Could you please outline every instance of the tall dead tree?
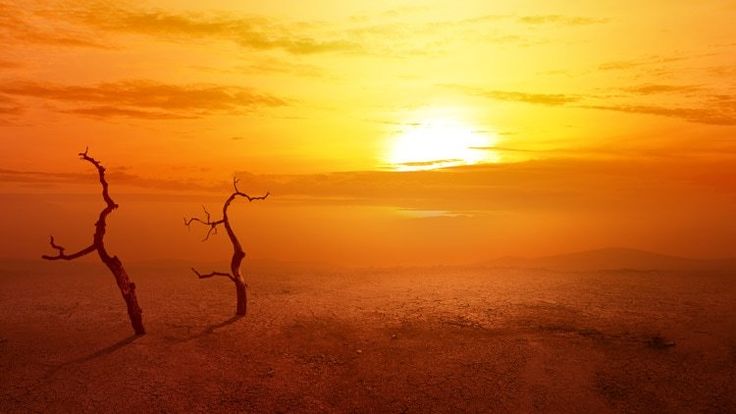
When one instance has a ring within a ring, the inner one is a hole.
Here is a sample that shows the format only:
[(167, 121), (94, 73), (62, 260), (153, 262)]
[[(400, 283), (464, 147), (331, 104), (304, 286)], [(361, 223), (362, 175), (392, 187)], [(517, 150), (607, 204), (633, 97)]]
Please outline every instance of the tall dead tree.
[(121, 262), (117, 256), (110, 256), (105, 247), (104, 238), (106, 231), (106, 218), (118, 207), (109, 194), (108, 184), (105, 177), (105, 169), (101, 163), (88, 155), (88, 148), (83, 153), (79, 153), (80, 159), (90, 162), (97, 170), (102, 188), (102, 197), (106, 205), (100, 213), (98, 220), (95, 225), (95, 231), (91, 245), (72, 254), (65, 253), (65, 248), (56, 244), (53, 236), (50, 237), (50, 246), (58, 252), (55, 256), (43, 255), (42, 258), (48, 260), (73, 260), (96, 251), (103, 263), (107, 266), (114, 276), (127, 307), (129, 317), (136, 335), (145, 335), (145, 330), (142, 318), (142, 310), (137, 301), (135, 284), (131, 282)]
[(217, 229), (219, 225), (223, 225), (232, 244), (233, 248), (233, 254), (230, 265), (230, 273), (224, 272), (212, 272), (204, 274), (199, 272), (194, 268), (191, 270), (201, 279), (210, 278), (216, 276), (226, 277), (233, 281), (236, 289), (236, 296), (237, 300), (236, 311), (236, 315), (241, 316), (246, 315), (247, 305), (247, 285), (241, 273), (240, 269), (246, 254), (231, 225), (228, 214), (228, 209), (233, 201), (239, 197), (245, 198), (250, 202), (258, 200), (264, 200), (271, 194), (267, 192), (265, 195), (253, 197), (238, 190), (238, 184), (239, 180), (236, 177), (233, 181), (234, 192), (228, 197), (223, 206), (222, 218), (218, 220), (212, 220), (209, 212), (204, 208), (205, 218), (201, 219), (196, 217), (192, 218), (184, 219), (185, 224), (188, 228), (193, 222), (197, 222), (209, 227), (207, 234), (203, 241), (207, 241), (212, 234), (217, 234)]

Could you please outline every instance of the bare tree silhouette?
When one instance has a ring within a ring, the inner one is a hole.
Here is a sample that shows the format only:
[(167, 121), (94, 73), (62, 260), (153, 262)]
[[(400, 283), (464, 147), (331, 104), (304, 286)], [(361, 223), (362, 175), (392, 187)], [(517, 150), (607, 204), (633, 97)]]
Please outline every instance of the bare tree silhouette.
[(102, 197), (106, 204), (105, 208), (100, 213), (99, 218), (95, 225), (95, 231), (91, 245), (75, 253), (69, 254), (65, 253), (65, 248), (55, 243), (54, 237), (50, 235), (50, 246), (58, 252), (55, 256), (43, 255), (42, 258), (46, 260), (73, 260), (96, 251), (104, 264), (109, 268), (116, 280), (118, 286), (127, 306), (128, 313), (131, 323), (136, 335), (145, 335), (145, 330), (142, 319), (142, 311), (137, 300), (135, 283), (131, 282), (121, 262), (117, 256), (110, 256), (105, 247), (104, 238), (106, 231), (106, 218), (118, 207), (109, 194), (108, 184), (105, 177), (105, 169), (100, 162), (89, 156), (87, 147), (83, 153), (79, 153), (80, 159), (90, 162), (97, 169), (102, 189)]
[(226, 277), (232, 280), (235, 285), (237, 298), (236, 315), (241, 316), (246, 315), (247, 305), (247, 285), (240, 271), (242, 263), (246, 255), (241, 244), (231, 226), (228, 214), (228, 209), (233, 201), (239, 197), (245, 198), (250, 202), (257, 200), (264, 200), (271, 194), (268, 192), (262, 196), (252, 197), (238, 189), (238, 179), (234, 178), (233, 183), (234, 191), (227, 199), (224, 204), (223, 209), (222, 218), (218, 220), (212, 220), (209, 212), (203, 207), (205, 214), (205, 219), (196, 218), (184, 218), (185, 225), (189, 228), (192, 222), (197, 222), (209, 227), (208, 231), (203, 241), (207, 241), (212, 234), (217, 234), (217, 227), (223, 224), (233, 247), (233, 254), (230, 266), (230, 273), (213, 271), (213, 272), (202, 274), (194, 268), (191, 270), (201, 279), (210, 278), (216, 276)]

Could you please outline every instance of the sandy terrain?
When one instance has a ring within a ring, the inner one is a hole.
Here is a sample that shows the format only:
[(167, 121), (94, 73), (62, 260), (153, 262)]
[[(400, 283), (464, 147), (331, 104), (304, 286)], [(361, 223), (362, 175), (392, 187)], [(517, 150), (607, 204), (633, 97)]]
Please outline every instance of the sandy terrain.
[(563, 272), (493, 268), (361, 269), (246, 267), (251, 292), (248, 317), (234, 320), (234, 292), (229, 280), (197, 280), (184, 265), (128, 264), (129, 273), (137, 284), (149, 335), (134, 338), (112, 277), (100, 264), (76, 263), (0, 263), (0, 412), (384, 412), (407, 413), (430, 412), (616, 412), (719, 413), (736, 412), (736, 274), (657, 272)]

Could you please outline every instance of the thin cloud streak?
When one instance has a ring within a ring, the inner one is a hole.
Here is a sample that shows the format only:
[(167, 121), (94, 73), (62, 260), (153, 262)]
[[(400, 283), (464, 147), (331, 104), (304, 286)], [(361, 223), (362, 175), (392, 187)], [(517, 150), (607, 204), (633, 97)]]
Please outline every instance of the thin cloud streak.
[(566, 105), (567, 104), (577, 102), (581, 99), (579, 96), (559, 93), (536, 93), (516, 91), (486, 89), (454, 84), (439, 85), (466, 92), (471, 95), (502, 101), (516, 102), (554, 106)]
[[(107, 174), (109, 179), (119, 185), (166, 191), (203, 192), (211, 192), (220, 191), (223, 186), (217, 185), (204, 185), (191, 180), (170, 179), (145, 177), (125, 172), (111, 170)], [(0, 169), (0, 183), (7, 183), (41, 185), (61, 185), (65, 186), (79, 184), (95, 184), (87, 173), (58, 173), (42, 171), (27, 171)]]
[(200, 116), (192, 114), (179, 114), (157, 111), (148, 111), (132, 109), (120, 108), (112, 106), (93, 106), (89, 107), (60, 110), (59, 112), (76, 115), (81, 115), (100, 119), (120, 117), (133, 118), (148, 120), (186, 119), (195, 119)]
[(578, 26), (598, 24), (603, 24), (608, 23), (609, 19), (594, 18), (578, 16), (554, 15), (531, 15), (527, 16), (518, 17), (518, 22), (532, 25), (551, 24), (555, 24), (569, 26)]
[(282, 99), (256, 92), (248, 88), (216, 85), (176, 85), (137, 80), (91, 85), (61, 85), (48, 83), (21, 81), (0, 84), (0, 93), (12, 96), (42, 99), (72, 104), (95, 104), (89, 107), (63, 108), (60, 112), (73, 113), (98, 117), (107, 117), (122, 116), (146, 119), (196, 118), (211, 113), (235, 113), (243, 109), (283, 106), (288, 104)]
[(660, 84), (647, 83), (645, 84), (622, 88), (623, 91), (639, 95), (649, 95), (667, 93), (683, 93), (694, 92), (703, 88), (699, 85), (682, 85)]
[(589, 105), (580, 107), (585, 108), (638, 114), (655, 115), (684, 120), (689, 122), (710, 125), (731, 126), (736, 125), (736, 114), (733, 110), (725, 111), (718, 107), (698, 108), (676, 107), (667, 107), (640, 105)]
[[(715, 95), (699, 94), (704, 98), (709, 99), (712, 104), (705, 107), (676, 107), (652, 105), (617, 104), (588, 104), (584, 101), (593, 101), (602, 99), (594, 95), (551, 93), (534, 93), (515, 91), (485, 89), (460, 85), (441, 85), (465, 92), (470, 95), (494, 100), (516, 102), (549, 106), (564, 106), (572, 108), (582, 108), (640, 114), (655, 115), (683, 120), (689, 122), (702, 124), (727, 126), (736, 125), (736, 99), (730, 95)], [(701, 87), (692, 85), (672, 85), (648, 84), (625, 89), (631, 93), (637, 95), (646, 95), (671, 92), (679, 93), (687, 91), (696, 92)]]
[[(736, 157), (717, 159), (609, 159), (555, 158), (507, 164), (486, 164), (409, 172), (387, 171), (355, 171), (318, 174), (254, 174), (236, 170), (241, 186), (254, 193), (269, 191), (276, 201), (290, 204), (313, 203), (342, 204), (407, 208), (486, 211), (543, 211), (606, 210), (614, 203), (620, 208), (654, 208), (664, 203), (692, 202), (699, 197), (736, 206)], [(186, 178), (153, 178), (111, 168), (110, 178), (123, 187), (136, 187), (180, 194), (219, 193), (228, 185), (225, 181), (206, 183)], [(54, 185), (65, 188), (73, 184), (93, 184), (88, 174), (76, 173), (57, 173), (0, 169), (0, 183), (28, 185)]]

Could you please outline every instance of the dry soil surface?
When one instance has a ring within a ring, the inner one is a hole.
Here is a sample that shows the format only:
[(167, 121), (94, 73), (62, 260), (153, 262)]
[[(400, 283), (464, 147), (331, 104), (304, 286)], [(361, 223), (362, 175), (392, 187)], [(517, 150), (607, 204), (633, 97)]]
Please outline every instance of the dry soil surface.
[(249, 315), (233, 319), (235, 291), (228, 279), (199, 280), (182, 264), (134, 264), (126, 266), (137, 287), (149, 334), (134, 338), (112, 276), (100, 264), (76, 263), (0, 263), (0, 412), (93, 412), (390, 412), (394, 413), (457, 412), (663, 413), (736, 412), (736, 275), (727, 273), (625, 272), (569, 272), (473, 267), (370, 269), (339, 269), (320, 267), (254, 266), (245, 268), (250, 290)]

